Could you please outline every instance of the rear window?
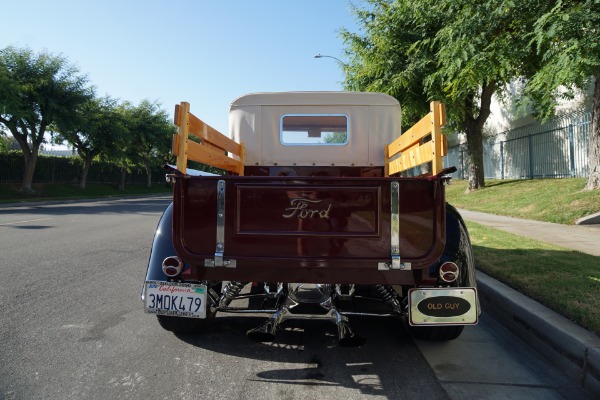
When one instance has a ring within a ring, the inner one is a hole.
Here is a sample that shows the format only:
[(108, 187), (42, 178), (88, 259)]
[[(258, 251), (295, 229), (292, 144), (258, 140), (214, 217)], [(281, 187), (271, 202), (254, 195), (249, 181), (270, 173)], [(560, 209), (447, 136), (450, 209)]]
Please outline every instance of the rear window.
[(280, 129), (280, 140), (283, 145), (346, 145), (349, 141), (348, 116), (340, 114), (289, 114), (281, 116)]

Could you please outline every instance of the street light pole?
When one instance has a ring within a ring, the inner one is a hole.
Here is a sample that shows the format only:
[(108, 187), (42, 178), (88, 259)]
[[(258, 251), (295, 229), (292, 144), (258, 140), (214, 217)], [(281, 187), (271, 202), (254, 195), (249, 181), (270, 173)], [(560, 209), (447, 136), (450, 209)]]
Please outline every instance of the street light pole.
[(313, 57), (315, 58), (330, 58), (336, 60), (341, 66), (345, 65), (347, 64), (337, 58), (332, 56), (326, 55), (325, 55), (318, 54)]

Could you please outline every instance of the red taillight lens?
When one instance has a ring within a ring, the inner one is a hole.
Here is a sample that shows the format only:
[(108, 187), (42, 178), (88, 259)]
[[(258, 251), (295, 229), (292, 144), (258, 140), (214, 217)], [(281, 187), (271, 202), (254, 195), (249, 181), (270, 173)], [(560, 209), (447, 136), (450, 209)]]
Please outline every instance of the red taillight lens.
[(459, 268), (455, 263), (451, 262), (446, 262), (440, 266), (439, 272), (439, 276), (441, 280), (447, 283), (451, 283), (457, 280), (459, 276)]
[(165, 258), (162, 264), (162, 269), (165, 274), (170, 277), (174, 277), (180, 274), (183, 270), (184, 265), (181, 259), (175, 256)]

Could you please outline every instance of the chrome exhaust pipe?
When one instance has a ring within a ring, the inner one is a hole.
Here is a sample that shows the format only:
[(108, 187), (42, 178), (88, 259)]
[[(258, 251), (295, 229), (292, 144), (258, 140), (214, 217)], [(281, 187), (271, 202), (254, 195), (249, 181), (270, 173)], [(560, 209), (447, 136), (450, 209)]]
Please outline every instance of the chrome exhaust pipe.
[(339, 313), (335, 307), (331, 307), (331, 308), (327, 314), (328, 319), (335, 323), (338, 331), (338, 344), (342, 347), (358, 347), (363, 345), (366, 343), (366, 339), (362, 336), (353, 332), (349, 325), (347, 317)]
[(254, 341), (259, 342), (274, 342), (278, 327), (274, 319), (269, 319), (262, 325), (256, 328), (251, 329), (246, 333), (247, 337)]
[(355, 290), (355, 286), (354, 284), (346, 285), (336, 284), (335, 287), (335, 292), (337, 296), (340, 300), (351, 300), (353, 297)]
[(338, 342), (341, 347), (358, 347), (362, 346), (366, 343), (366, 339), (362, 336), (352, 331), (347, 321), (341, 321), (337, 323), (338, 331)]
[(285, 319), (291, 315), (288, 306), (283, 306), (270, 316), (268, 320), (262, 325), (256, 328), (250, 329), (246, 334), (250, 339), (255, 341), (262, 342), (271, 342), (275, 340), (275, 336), (279, 328), (279, 326)]
[(332, 322), (336, 325), (338, 332), (338, 342), (341, 347), (356, 347), (364, 345), (367, 339), (353, 332), (348, 323), (348, 318), (338, 312), (336, 308), (332, 306), (330, 302), (327, 301), (320, 304), (329, 311), (323, 315), (307, 314), (294, 314), (289, 310), (296, 304), (293, 302), (283, 306), (276, 312), (264, 323), (260, 326), (247, 331), (246, 335), (252, 340), (260, 342), (273, 342), (281, 323), (288, 319), (319, 320), (326, 320)]
[(282, 295), (283, 289), (283, 283), (271, 283), (265, 282), (264, 285), (264, 291), (267, 298), (269, 298), (273, 299), (278, 297)]

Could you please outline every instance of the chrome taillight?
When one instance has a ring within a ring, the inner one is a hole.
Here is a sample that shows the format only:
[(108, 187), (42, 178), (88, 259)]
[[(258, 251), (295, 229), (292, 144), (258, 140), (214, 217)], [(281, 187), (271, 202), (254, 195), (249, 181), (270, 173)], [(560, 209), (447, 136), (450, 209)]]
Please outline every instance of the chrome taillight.
[(459, 276), (459, 267), (455, 263), (451, 262), (444, 262), (439, 269), (439, 276), (441, 280), (447, 283), (451, 283), (456, 281)]
[(184, 264), (180, 258), (176, 256), (172, 256), (165, 258), (162, 264), (162, 269), (165, 275), (171, 277), (175, 277), (182, 273), (184, 268)]

